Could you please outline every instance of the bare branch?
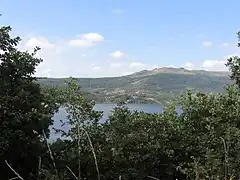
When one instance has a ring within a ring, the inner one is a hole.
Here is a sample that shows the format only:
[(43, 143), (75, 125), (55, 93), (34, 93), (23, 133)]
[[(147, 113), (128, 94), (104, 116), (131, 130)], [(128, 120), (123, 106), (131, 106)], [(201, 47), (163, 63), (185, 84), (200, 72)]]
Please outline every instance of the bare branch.
[(147, 176), (148, 178), (156, 180), (161, 180), (152, 176)]
[(70, 168), (70, 167), (66, 166), (66, 168), (69, 170), (76, 180), (78, 180), (77, 176), (76, 176)]
[[(25, 180), (13, 169), (7, 161), (6, 159), (5, 162), (7, 165), (11, 170), (17, 177), (14, 179), (18, 178), (22, 180)], [(12, 177), (12, 179), (13, 179), (13, 178)]]
[(100, 175), (98, 165), (95, 151), (91, 140), (87, 131), (83, 128), (82, 128), (84, 131), (87, 137), (90, 144), (93, 155), (95, 161), (96, 169), (98, 176), (98, 180), (100, 180)]
[(77, 129), (78, 133), (78, 179), (81, 180), (81, 158), (80, 160), (81, 155), (81, 151), (80, 138), (80, 122), (78, 121)]
[(20, 177), (16, 177), (9, 179), (10, 180), (20, 179), (18, 178)]
[(54, 159), (53, 154), (51, 150), (50, 146), (47, 140), (46, 135), (43, 129), (42, 133), (43, 131), (43, 135), (44, 139), (46, 142), (49, 152), (50, 157), (52, 161), (56, 175), (58, 178), (60, 180), (56, 166)]

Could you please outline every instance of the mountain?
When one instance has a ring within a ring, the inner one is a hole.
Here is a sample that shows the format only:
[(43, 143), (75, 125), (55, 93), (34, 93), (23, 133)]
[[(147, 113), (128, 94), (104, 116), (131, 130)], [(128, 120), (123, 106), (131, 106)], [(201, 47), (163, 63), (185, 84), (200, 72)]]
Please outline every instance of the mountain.
[[(92, 98), (98, 102), (114, 102), (118, 101), (123, 100), (130, 102), (149, 103), (158, 103), (168, 101), (183, 92), (189, 89), (193, 91), (198, 91), (211, 92), (215, 93), (223, 91), (226, 84), (231, 84), (232, 82), (229, 77), (229, 73), (228, 72), (196, 70), (189, 70), (182, 68), (173, 68), (165, 67), (163, 68), (158, 68), (151, 70), (145, 70), (131, 74), (131, 75), (116, 77), (92, 78), (77, 78), (77, 83), (81, 86), (83, 91), (90, 93)], [(38, 80), (40, 84), (44, 85), (48, 85), (62, 87), (66, 85), (64, 83), (67, 78), (39, 78)]]

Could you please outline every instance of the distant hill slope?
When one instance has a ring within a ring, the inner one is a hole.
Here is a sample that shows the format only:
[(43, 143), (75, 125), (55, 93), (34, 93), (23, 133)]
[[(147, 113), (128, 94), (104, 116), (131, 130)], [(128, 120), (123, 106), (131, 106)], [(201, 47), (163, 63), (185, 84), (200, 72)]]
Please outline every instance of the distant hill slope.
[[(133, 98), (138, 99), (139, 96), (147, 101), (154, 99), (157, 101), (162, 101), (163, 97), (169, 97), (173, 95), (177, 95), (182, 92), (186, 91), (188, 88), (194, 91), (215, 92), (223, 92), (225, 84), (231, 84), (232, 82), (229, 77), (229, 72), (217, 72), (198, 70), (194, 70), (190, 71), (183, 68), (157, 68), (159, 69), (147, 70), (141, 71), (130, 75), (118, 77), (92, 78), (77, 78), (77, 83), (86, 91), (102, 98), (101, 102), (117, 101), (114, 99), (120, 95), (120, 99), (117, 100), (121, 100), (121, 96), (123, 97), (128, 95), (130, 99)], [(42, 78), (38, 80), (40, 84), (63, 87), (65, 85), (64, 82), (66, 78)]]

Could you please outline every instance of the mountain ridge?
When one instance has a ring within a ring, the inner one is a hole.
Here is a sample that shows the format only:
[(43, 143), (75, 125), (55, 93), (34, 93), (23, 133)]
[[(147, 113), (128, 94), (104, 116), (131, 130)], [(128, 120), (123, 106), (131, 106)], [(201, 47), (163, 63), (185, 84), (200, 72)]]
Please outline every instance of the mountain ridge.
[[(126, 101), (132, 103), (151, 103), (164, 102), (173, 99), (182, 93), (190, 89), (194, 92), (199, 91), (217, 93), (224, 91), (224, 86), (232, 83), (229, 77), (229, 72), (221, 71), (188, 70), (183, 68), (159, 68), (151, 70), (145, 70), (128, 75), (124, 76), (114, 77), (90, 78), (75, 78), (77, 83), (83, 90), (89, 94), (91, 99), (101, 103), (114, 103), (120, 101)], [(42, 85), (55, 86), (62, 87), (66, 86), (65, 81), (69, 78), (38, 78), (38, 82)]]
[(143, 74), (146, 73), (144, 74), (149, 74), (166, 73), (183, 74), (195, 75), (199, 73), (206, 74), (206, 75), (227, 76), (229, 75), (229, 71), (214, 71), (198, 70), (191, 70), (180, 67), (180, 68), (167, 67), (164, 67), (160, 68), (155, 68), (151, 70), (143, 70), (129, 75)]

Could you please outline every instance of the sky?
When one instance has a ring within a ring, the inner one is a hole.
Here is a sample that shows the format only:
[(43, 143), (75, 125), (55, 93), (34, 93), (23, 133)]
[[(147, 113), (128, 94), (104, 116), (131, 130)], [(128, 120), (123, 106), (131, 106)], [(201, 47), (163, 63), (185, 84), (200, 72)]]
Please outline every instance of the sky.
[(163, 67), (183, 67), (187, 69), (198, 69), (220, 71), (227, 70), (224, 64), (226, 63), (227, 57), (240, 54), (240, 49), (236, 45), (238, 40), (236, 34), (240, 29), (239, 19), (240, 15), (239, 9), (240, 5), (240, 0), (193, 0), (141, 0), (49, 0), (43, 0), (39, 1), (27, 0), (15, 1), (17, 0), (0, 0), (0, 12), (2, 15), (0, 18), (0, 26), (9, 24), (12, 28), (12, 36), (20, 36), (22, 40), (19, 46), (22, 50), (31, 50), (36, 46), (40, 46), (41, 49), (36, 56), (43, 58), (43, 62), (38, 66), (36, 76), (55, 77), (95, 77), (118, 76), (129, 74), (146, 69), (151, 69)]

